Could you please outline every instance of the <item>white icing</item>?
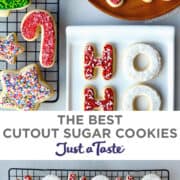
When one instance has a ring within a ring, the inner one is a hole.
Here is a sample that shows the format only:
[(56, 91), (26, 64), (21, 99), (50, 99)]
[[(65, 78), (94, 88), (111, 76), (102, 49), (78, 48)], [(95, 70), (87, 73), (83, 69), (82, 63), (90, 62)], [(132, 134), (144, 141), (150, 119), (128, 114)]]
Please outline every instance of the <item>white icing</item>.
[(91, 179), (94, 180), (110, 180), (105, 176), (101, 175), (97, 175), (99, 176), (95, 176), (94, 178)]
[(161, 178), (155, 174), (147, 174), (149, 175), (145, 175), (142, 179), (143, 180), (161, 180)]
[(122, 106), (123, 110), (129, 111), (133, 111), (134, 109), (134, 102), (137, 97), (142, 96), (146, 96), (148, 98), (149, 102), (149, 110), (152, 111), (156, 111), (160, 110), (161, 106), (161, 99), (157, 91), (150, 87), (145, 85), (137, 85), (127, 90), (124, 95), (123, 98)]
[[(140, 43), (136, 43), (138, 44), (131, 45), (127, 50), (125, 54), (124, 63), (125, 67), (124, 70), (135, 80), (139, 82), (147, 81), (152, 79), (159, 74), (159, 73), (161, 69), (161, 58), (159, 52), (151, 46), (147, 44)], [(145, 70), (141, 71), (137, 70), (134, 66), (134, 61), (137, 56), (141, 54), (146, 55), (149, 61), (150, 62), (148, 67)]]
[(60, 180), (60, 178), (54, 175), (49, 175), (45, 176), (42, 180)]

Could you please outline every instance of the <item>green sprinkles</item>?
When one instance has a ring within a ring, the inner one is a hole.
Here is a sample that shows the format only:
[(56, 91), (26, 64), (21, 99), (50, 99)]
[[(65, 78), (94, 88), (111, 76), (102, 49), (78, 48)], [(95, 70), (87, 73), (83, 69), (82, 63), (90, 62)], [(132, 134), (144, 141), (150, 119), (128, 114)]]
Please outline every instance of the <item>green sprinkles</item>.
[(4, 10), (13, 9), (22, 8), (26, 6), (30, 3), (30, 0), (0, 0), (0, 10)]

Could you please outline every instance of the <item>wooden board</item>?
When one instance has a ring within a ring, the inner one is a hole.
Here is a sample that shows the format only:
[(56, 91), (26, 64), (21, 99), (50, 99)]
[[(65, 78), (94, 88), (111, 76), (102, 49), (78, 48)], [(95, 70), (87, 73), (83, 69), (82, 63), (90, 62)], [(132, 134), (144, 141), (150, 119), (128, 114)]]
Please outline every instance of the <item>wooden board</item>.
[(153, 0), (153, 2), (151, 3), (145, 3), (141, 0), (125, 0), (124, 4), (120, 7), (116, 8), (112, 8), (110, 5), (109, 6), (105, 0), (87, 0), (91, 3), (96, 7), (102, 11), (112, 16), (119, 18), (131, 20), (146, 20), (155, 18), (165, 14), (180, 6), (180, 0), (173, 0), (169, 2), (167, 2), (160, 0)]

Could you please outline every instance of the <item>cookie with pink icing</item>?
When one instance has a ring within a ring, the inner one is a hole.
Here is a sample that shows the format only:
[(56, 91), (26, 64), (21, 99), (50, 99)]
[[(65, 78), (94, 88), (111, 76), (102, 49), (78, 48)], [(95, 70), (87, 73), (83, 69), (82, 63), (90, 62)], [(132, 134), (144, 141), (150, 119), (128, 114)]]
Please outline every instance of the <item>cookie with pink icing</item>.
[(50, 13), (44, 10), (32, 10), (24, 16), (24, 17), (21, 24), (21, 30), (23, 38), (28, 41), (33, 41), (39, 37), (39, 36), (41, 32), (41, 43), (40, 58), (39, 56), (41, 66), (45, 68), (49, 68), (53, 66), (55, 62), (56, 52), (56, 25), (54, 19)]
[(114, 50), (112, 45), (110, 44), (106, 44), (103, 49), (102, 57), (97, 57), (96, 54), (94, 46), (92, 44), (88, 44), (85, 49), (84, 54), (84, 75), (85, 79), (90, 80), (94, 78), (96, 74), (95, 72), (96, 68), (101, 67), (102, 69), (103, 76), (105, 80), (109, 80), (111, 79), (113, 75), (113, 70), (114, 56)]
[(95, 88), (90, 87), (86, 87), (88, 88), (85, 88), (84, 93), (84, 110), (87, 111), (99, 110), (102, 109), (104, 111), (113, 111), (115, 108), (115, 93), (113, 89), (109, 87), (104, 90), (104, 99), (97, 99), (96, 91)]
[(124, 0), (106, 0), (106, 1), (111, 7), (116, 8), (122, 6), (124, 2)]
[(10, 34), (6, 37), (0, 37), (0, 60), (4, 60), (8, 62), (10, 64), (15, 64), (17, 56), (23, 53), (24, 49), (24, 47), (20, 45), (17, 41), (17, 38), (15, 33), (12, 33)]

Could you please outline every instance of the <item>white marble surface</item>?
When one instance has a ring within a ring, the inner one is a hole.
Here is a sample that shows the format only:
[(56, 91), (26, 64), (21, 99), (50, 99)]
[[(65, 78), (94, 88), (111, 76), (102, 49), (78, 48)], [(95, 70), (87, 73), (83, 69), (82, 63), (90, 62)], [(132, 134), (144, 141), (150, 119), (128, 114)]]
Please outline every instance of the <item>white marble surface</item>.
[(3, 180), (7, 180), (8, 176), (8, 169), (11, 168), (31, 168), (58, 169), (104, 169), (102, 170), (108, 169), (106, 170), (115, 169), (161, 169), (159, 168), (168, 169), (170, 172), (170, 180), (178, 180), (180, 177), (180, 170), (179, 172), (180, 165), (180, 161), (0, 161), (0, 179)]
[(66, 26), (75, 25), (130, 25), (166, 25), (172, 25), (176, 27), (176, 79), (175, 86), (176, 84), (175, 100), (176, 100), (175, 104), (175, 108), (179, 110), (180, 110), (180, 69), (179, 71), (180, 63), (180, 51), (177, 50), (180, 49), (180, 11), (179, 9), (163, 17), (149, 21), (143, 22), (133, 22), (116, 19), (101, 12), (95, 8), (86, 0), (61, 0), (61, 9), (60, 7), (61, 15), (60, 20), (61, 25), (60, 32), (60, 68), (60, 98), (58, 102), (54, 104), (48, 104), (43, 105), (41, 109), (47, 110), (65, 110), (65, 103), (66, 87), (65, 89), (66, 82), (65, 84), (66, 76), (66, 61), (65, 34), (65, 30)]

